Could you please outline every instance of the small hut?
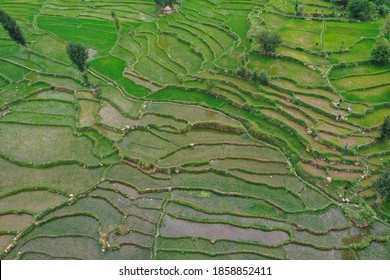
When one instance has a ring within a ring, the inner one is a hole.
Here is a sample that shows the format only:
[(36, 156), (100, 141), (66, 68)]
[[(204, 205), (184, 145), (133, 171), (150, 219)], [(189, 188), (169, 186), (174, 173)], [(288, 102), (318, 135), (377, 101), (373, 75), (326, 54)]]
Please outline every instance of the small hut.
[(166, 6), (163, 10), (164, 13), (169, 14), (173, 11), (172, 10), (169, 6)]

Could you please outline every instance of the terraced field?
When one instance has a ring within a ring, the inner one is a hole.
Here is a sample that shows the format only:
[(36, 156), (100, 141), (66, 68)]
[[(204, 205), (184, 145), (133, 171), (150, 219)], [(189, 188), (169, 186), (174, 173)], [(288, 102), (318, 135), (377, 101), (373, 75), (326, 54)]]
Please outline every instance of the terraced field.
[[(390, 65), (378, 66), (370, 62), (370, 54), (381, 31), (383, 17), (369, 23), (361, 23), (346, 17), (339, 4), (321, 0), (305, 0), (306, 10), (297, 17), (291, 0), (182, 0), (178, 11), (167, 14), (157, 14), (154, 0), (103, 1), (57, 0), (0, 0), (0, 7), (18, 21), (31, 49), (23, 48), (10, 40), (6, 31), (0, 28), (0, 239), (1, 259), (390, 259), (390, 203), (378, 205), (379, 197), (371, 185), (390, 164), (390, 142), (378, 142), (379, 127), (390, 113)], [(69, 42), (80, 42), (90, 50), (88, 76), (92, 86), (85, 85), (81, 74), (68, 58), (65, 49)], [(273, 57), (260, 52), (251, 35), (265, 27), (281, 34), (283, 44)], [(271, 83), (264, 85), (238, 77), (234, 71), (242, 66), (254, 71), (267, 70)], [(368, 203), (376, 212), (373, 222), (366, 226), (363, 219)], [(119, 30), (115, 26), (112, 11), (116, 13), (120, 23)], [(339, 109), (336, 105), (340, 98), (344, 99)], [(350, 103), (352, 112), (345, 110)]]

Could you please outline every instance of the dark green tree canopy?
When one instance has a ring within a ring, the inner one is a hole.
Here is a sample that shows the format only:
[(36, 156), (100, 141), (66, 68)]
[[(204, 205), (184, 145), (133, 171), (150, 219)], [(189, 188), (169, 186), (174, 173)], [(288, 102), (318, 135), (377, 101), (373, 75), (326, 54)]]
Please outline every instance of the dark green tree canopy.
[(381, 128), (381, 133), (380, 140), (385, 141), (390, 139), (390, 116), (387, 116), (385, 119), (383, 124)]
[(172, 6), (175, 1), (173, 0), (155, 0), (156, 4), (160, 6), (160, 7), (170, 5), (168, 6)]
[(259, 33), (256, 37), (256, 41), (260, 44), (265, 52), (275, 52), (276, 49), (281, 45), (282, 41), (280, 35), (275, 32), (264, 30)]
[(88, 54), (87, 49), (82, 45), (78, 43), (70, 43), (67, 47), (67, 53), (69, 58), (73, 63), (77, 65), (78, 69), (82, 72), (86, 70), (88, 66), (87, 64)]
[(269, 79), (268, 75), (265, 70), (262, 70), (259, 77), (259, 80), (262, 84), (267, 85), (269, 83)]
[(367, 0), (349, 0), (347, 6), (347, 11), (350, 17), (352, 17), (363, 21), (367, 21), (371, 20), (375, 17), (377, 12), (376, 10), (377, 8), (375, 3), (371, 1)]
[(389, 43), (385, 40), (381, 40), (377, 42), (377, 45), (375, 49), (374, 48), (371, 54), (372, 60), (375, 63), (381, 64), (385, 64), (390, 61), (390, 48)]
[(15, 20), (9, 15), (7, 13), (0, 9), (0, 22), (5, 30), (7, 31), (11, 39), (20, 44), (24, 46), (26, 46), (26, 41), (22, 32), (22, 31)]
[(373, 186), (384, 199), (389, 200), (390, 198), (390, 170), (387, 170), (373, 185)]

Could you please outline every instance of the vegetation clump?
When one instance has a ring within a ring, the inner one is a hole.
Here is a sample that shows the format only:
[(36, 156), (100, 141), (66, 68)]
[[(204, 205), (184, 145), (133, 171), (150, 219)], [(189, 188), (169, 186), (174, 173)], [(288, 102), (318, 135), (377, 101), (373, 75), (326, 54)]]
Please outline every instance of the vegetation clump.
[(20, 28), (12, 17), (2, 10), (0, 8), (0, 22), (5, 30), (7, 31), (11, 39), (15, 41), (17, 43), (21, 45), (26, 46), (26, 41), (22, 32)]
[(70, 60), (75, 64), (76, 64), (80, 72), (84, 72), (88, 67), (87, 62), (86, 62), (88, 58), (88, 52), (86, 48), (82, 45), (78, 43), (70, 43), (67, 47), (67, 53)]
[(120, 28), (120, 23), (118, 17), (114, 11), (111, 11), (111, 15), (114, 21), (116, 30), (118, 32)]
[(386, 16), (385, 21), (381, 29), (381, 35), (382, 37), (386, 37), (389, 31), (390, 27), (390, 14), (387, 14), (387, 18)]
[(258, 81), (260, 81), (260, 83), (265, 85), (269, 84), (269, 80), (270, 80), (268, 76), (268, 75), (265, 70), (262, 70), (260, 73)]
[(349, 16), (360, 20), (363, 21), (367, 21), (371, 20), (376, 17), (377, 9), (376, 5), (374, 2), (367, 0), (349, 0), (346, 8)]
[(387, 116), (384, 121), (381, 128), (380, 140), (383, 141), (389, 140), (390, 138), (390, 116)]
[[(177, 2), (174, 0), (155, 0), (155, 2), (157, 6), (157, 12), (159, 13), (164, 12), (168, 12), (164, 9), (167, 7), (170, 8), (174, 7), (172, 6)], [(169, 12), (172, 10), (168, 10)]]
[(371, 54), (371, 58), (374, 63), (383, 64), (385, 64), (389, 62), (390, 60), (390, 48), (389, 43), (385, 40), (381, 40), (377, 42), (377, 45), (375, 49), (374, 48)]
[(386, 200), (390, 200), (390, 169), (389, 169), (376, 181), (374, 182), (373, 186), (381, 196), (382, 198)]
[(306, 6), (298, 0), (296, 0), (294, 4), (295, 11), (298, 16), (303, 14), (304, 10), (305, 10)]
[(362, 227), (366, 227), (373, 223), (377, 214), (375, 212), (369, 204), (362, 199), (359, 199), (358, 204), (354, 205), (350, 204), (345, 206), (344, 210), (343, 208), (345, 215), (350, 218), (357, 226)]
[(266, 30), (264, 30), (259, 33), (256, 37), (256, 41), (260, 44), (263, 50), (268, 53), (272, 53), (275, 52), (278, 47), (282, 44), (282, 40), (279, 34), (275, 32)]
[(261, 71), (259, 75), (258, 70), (255, 70), (252, 72), (248, 69), (245, 67), (240, 67), (239, 69), (234, 72), (240, 77), (249, 80), (251, 80), (256, 83), (256, 82), (260, 82), (261, 84), (265, 85), (269, 84), (270, 79), (267, 73), (264, 69), (262, 70)]

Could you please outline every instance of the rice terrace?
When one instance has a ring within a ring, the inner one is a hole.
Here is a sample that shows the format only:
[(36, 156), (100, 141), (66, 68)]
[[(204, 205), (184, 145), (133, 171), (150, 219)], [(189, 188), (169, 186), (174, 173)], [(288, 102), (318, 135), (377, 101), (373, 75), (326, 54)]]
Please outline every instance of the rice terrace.
[(0, 259), (141, 259), (251, 259), (390, 259), (390, 21), (388, 0), (112, 0), (0, 0), (0, 158)]

